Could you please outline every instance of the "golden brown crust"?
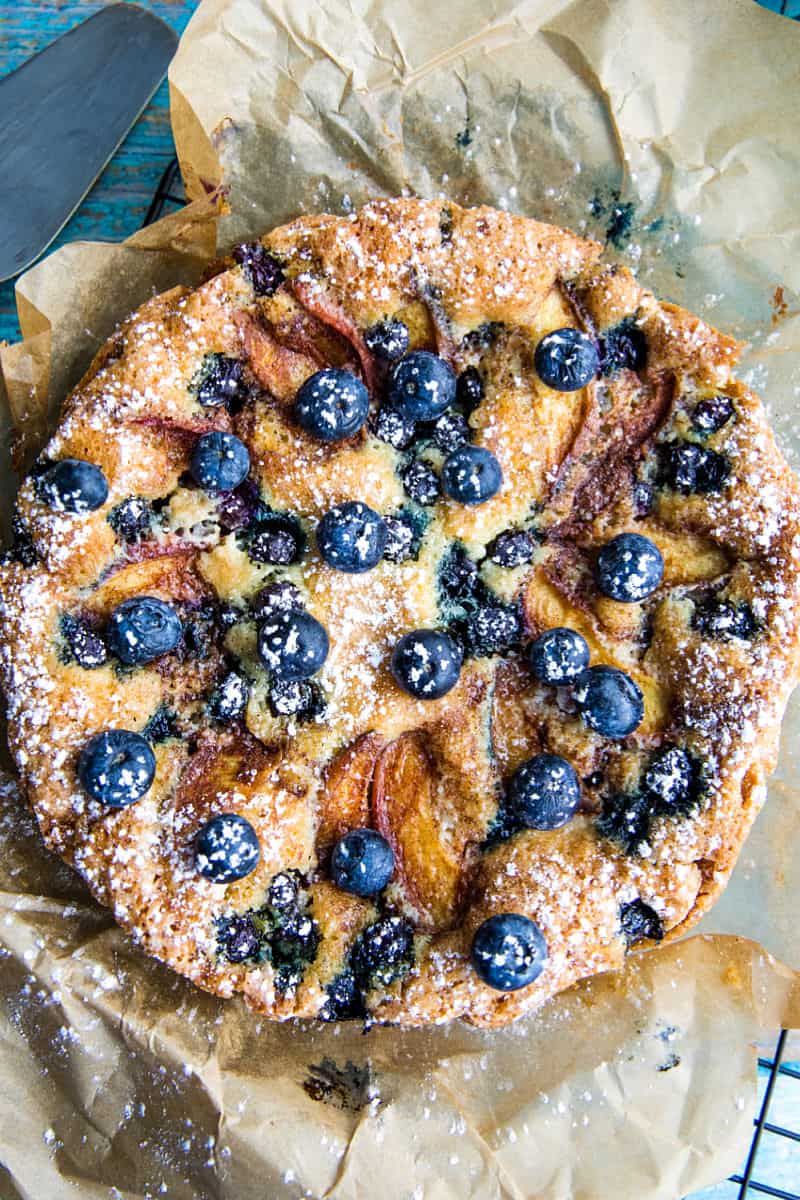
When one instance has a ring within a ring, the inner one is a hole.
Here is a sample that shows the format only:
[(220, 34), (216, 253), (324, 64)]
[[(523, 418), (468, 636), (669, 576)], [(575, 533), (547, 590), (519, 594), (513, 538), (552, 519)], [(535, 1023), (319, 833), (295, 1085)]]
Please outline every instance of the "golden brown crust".
[[(798, 676), (800, 527), (797, 485), (771, 437), (759, 399), (731, 376), (738, 345), (684, 310), (657, 301), (626, 271), (599, 263), (599, 247), (560, 229), (486, 209), (400, 199), (373, 203), (351, 217), (308, 216), (272, 232), (262, 243), (282, 261), (286, 282), (271, 297), (255, 296), (247, 272), (232, 262), (193, 292), (177, 288), (144, 304), (103, 348), (68, 402), (45, 458), (82, 457), (103, 467), (109, 501), (94, 514), (57, 514), (41, 502), (31, 479), (21, 489), (18, 509), (39, 561), (0, 566), (3, 669), (12, 751), (44, 836), (151, 952), (217, 995), (242, 992), (250, 1005), (277, 1019), (320, 1014), (362, 931), (389, 907), (415, 924), (414, 958), (400, 978), (373, 983), (364, 1000), (376, 1019), (421, 1024), (461, 1017), (485, 1026), (502, 1025), (584, 976), (619, 965), (627, 949), (620, 909), (636, 900), (648, 905), (670, 939), (693, 925), (723, 888), (763, 797), (787, 697)], [(308, 533), (331, 504), (356, 497), (386, 515), (408, 504), (399, 473), (404, 457), (366, 428), (346, 442), (324, 447), (296, 426), (290, 412), (299, 384), (326, 364), (360, 373), (377, 402), (386, 372), (365, 347), (364, 330), (390, 315), (406, 322), (414, 348), (436, 349), (457, 370), (480, 367), (486, 395), (471, 417), (472, 441), (493, 451), (505, 473), (499, 495), (472, 509), (443, 498), (430, 508), (418, 558), (353, 576), (330, 570), (310, 546), (301, 564), (284, 569), (253, 562), (210, 499), (184, 481), (190, 449), (204, 431), (231, 430), (246, 442), (263, 501), (298, 518)], [(437, 582), (444, 557), (456, 542), (478, 563), (483, 583), (504, 602), (520, 604), (526, 637), (566, 624), (588, 639), (593, 662), (621, 667), (641, 685), (646, 718), (625, 742), (613, 743), (590, 731), (567, 700), (532, 679), (519, 654), (468, 659), (457, 686), (441, 700), (421, 702), (400, 691), (387, 668), (391, 648), (402, 633), (450, 619)], [(259, 588), (277, 576), (291, 579), (330, 636), (331, 652), (319, 678), (327, 702), (326, 718), (304, 724), (271, 713), (250, 608)], [(242, 610), (233, 628), (140, 669), (122, 671), (112, 661), (88, 671), (64, 655), (61, 616), (80, 614), (100, 628), (122, 598), (145, 594), (169, 600), (198, 621), (223, 602)], [(84, 795), (76, 778), (76, 757), (90, 735), (109, 727), (140, 731), (165, 708), (176, 714), (177, 734), (156, 743), (157, 776), (147, 796), (126, 810), (104, 810)], [(276, 874), (297, 871), (317, 941), (312, 957), (288, 984), (270, 960), (231, 962), (220, 949), (219, 925), (237, 913), (261, 913)], [(523, 760), (542, 750), (566, 756), (584, 781), (580, 813), (559, 830), (491, 837), (504, 781)], [(534, 345), (550, 330), (576, 325), (598, 339), (627, 320), (647, 338), (647, 365), (607, 373), (575, 393), (545, 387), (533, 368)], [(626, 844), (599, 817), (617, 794), (634, 798), (652, 753), (674, 742), (702, 764), (703, 788), (693, 809), (675, 817), (651, 813), (639, 842)], [(533, 918), (546, 936), (548, 961), (536, 983), (506, 995), (480, 982), (469, 961), (471, 936), (486, 917), (509, 910)], [(663, 446), (680, 438), (696, 442), (689, 417), (697, 400), (720, 393), (731, 399), (736, 418), (702, 441), (730, 464), (730, 477), (717, 492), (686, 495), (663, 485)], [(597, 548), (625, 529), (645, 533), (663, 550), (665, 581), (647, 602), (623, 605), (598, 594), (592, 567)], [(344, 831), (369, 822), (382, 831), (396, 850), (396, 877), (379, 904), (343, 894), (325, 878), (331, 848)], [(197, 877), (189, 848), (204, 819), (235, 807), (260, 835), (261, 863), (247, 878), (223, 887)], [(239, 413), (200, 406), (190, 385), (208, 352), (243, 360), (252, 392)], [(207, 697), (232, 661), (251, 678), (247, 719), (226, 729), (208, 719)], [(758, 629), (752, 640), (714, 638), (697, 628), (696, 612), (709, 595), (749, 607)], [(134, 495), (156, 503), (159, 519), (141, 544), (123, 544), (106, 518), (113, 507)], [(539, 539), (531, 566), (504, 569), (486, 558), (486, 547), (503, 530), (525, 527)]]

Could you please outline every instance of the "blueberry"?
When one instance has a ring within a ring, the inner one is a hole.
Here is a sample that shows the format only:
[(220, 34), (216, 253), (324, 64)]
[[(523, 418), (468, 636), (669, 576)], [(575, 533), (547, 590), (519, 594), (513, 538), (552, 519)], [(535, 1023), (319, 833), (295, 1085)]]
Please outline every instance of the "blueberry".
[(151, 532), (153, 513), (152, 507), (148, 501), (139, 497), (130, 497), (113, 508), (108, 515), (107, 519), (118, 538), (123, 542), (129, 544), (135, 544), (145, 539)]
[(195, 866), (199, 874), (213, 883), (226, 884), (239, 880), (250, 874), (257, 866), (260, 856), (260, 848), (258, 838), (250, 822), (238, 814), (226, 813), (212, 818), (199, 830), (194, 843)]
[(594, 341), (577, 329), (568, 327), (553, 331), (542, 338), (536, 347), (534, 358), (535, 369), (544, 383), (555, 390), (566, 392), (576, 391), (586, 386), (598, 373), (600, 366), (598, 353)]
[(36, 477), (34, 486), (38, 499), (54, 510), (77, 514), (96, 510), (104, 504), (108, 496), (108, 486), (102, 470), (93, 464), (79, 459), (67, 458), (52, 464)]
[(207, 659), (217, 643), (220, 630), (218, 622), (219, 609), (213, 604), (204, 604), (194, 609), (187, 618), (184, 625), (184, 655), (202, 660)]
[(285, 566), (298, 562), (302, 556), (306, 543), (305, 535), (298, 521), (291, 517), (271, 514), (261, 517), (254, 522), (244, 537), (248, 555), (252, 561)]
[(283, 717), (294, 716), (300, 721), (310, 721), (323, 714), (325, 710), (324, 699), (320, 691), (314, 684), (304, 680), (278, 680), (273, 681), (268, 694), (268, 703), (273, 716), (278, 718)]
[(177, 718), (175, 712), (162, 702), (149, 719), (142, 732), (143, 737), (152, 745), (162, 743), (177, 736)]
[(461, 413), (453, 410), (443, 413), (434, 423), (432, 429), (433, 442), (444, 454), (448, 454), (468, 442), (470, 437), (470, 428), (466, 419)]
[(480, 925), (473, 939), (471, 953), (473, 966), (484, 983), (496, 990), (510, 992), (529, 985), (537, 979), (544, 967), (547, 957), (547, 945), (539, 928), (530, 918), (514, 913), (503, 913), (492, 916)]
[(250, 689), (248, 680), (238, 671), (230, 671), (224, 677), (214, 691), (209, 701), (209, 712), (213, 719), (223, 724), (227, 724), (241, 717), (248, 704)]
[(647, 791), (668, 809), (686, 805), (693, 800), (696, 789), (696, 772), (692, 760), (686, 752), (679, 747), (671, 746), (658, 751), (651, 760), (644, 777), (644, 784)]
[(349, 573), (363, 573), (373, 568), (383, 557), (387, 537), (384, 519), (367, 505), (357, 501), (348, 501), (337, 505), (327, 511), (318, 524), (316, 533), (317, 547), (324, 561), (332, 568)]
[(393, 651), (391, 662), (392, 673), (399, 686), (417, 698), (426, 700), (437, 699), (452, 689), (458, 681), (462, 660), (462, 653), (456, 642), (446, 634), (432, 629), (421, 629), (409, 633), (400, 638)]
[(618, 842), (629, 855), (638, 855), (647, 849), (647, 841), (654, 812), (653, 800), (646, 795), (638, 793), (619, 793), (606, 798), (603, 803), (602, 813), (597, 820), (597, 828), (601, 836)]
[(344, 891), (362, 897), (373, 896), (384, 889), (392, 877), (394, 870), (394, 854), (387, 840), (372, 828), (351, 830), (338, 842), (333, 851), (331, 862), (331, 876), (334, 884)]
[(532, 560), (534, 549), (534, 540), (529, 532), (522, 530), (508, 530), (498, 535), (487, 547), (487, 553), (490, 560), (500, 566), (507, 568), (515, 568), (528, 563)]
[(634, 485), (632, 491), (632, 505), (634, 514), (638, 517), (646, 516), (652, 511), (655, 495), (653, 486), (645, 481), (637, 481)]
[(329, 443), (349, 438), (360, 430), (366, 421), (369, 410), (369, 395), (365, 386), (352, 372), (338, 368), (325, 368), (307, 379), (296, 394), (294, 410), (297, 421), (306, 432), (321, 441)]
[(300, 902), (299, 887), (299, 874), (295, 871), (283, 871), (275, 875), (271, 881), (267, 896), (267, 905), (279, 913), (288, 913), (298, 907)]
[(462, 546), (454, 545), (442, 559), (439, 570), (439, 588), (445, 599), (470, 604), (478, 601), (481, 591), (481, 583), (477, 563), (469, 558)]
[(156, 767), (155, 757), (149, 743), (139, 734), (123, 730), (109, 730), (91, 737), (80, 754), (77, 771), (79, 781), (90, 797), (109, 807), (122, 808), (134, 803), (147, 793), (153, 783)]
[(522, 632), (522, 625), (519, 612), (515, 607), (497, 604), (481, 606), (476, 612), (469, 615), (464, 623), (463, 638), (466, 649), (475, 656), (484, 656), (503, 653), (518, 645)]
[(399, 516), (386, 516), (384, 520), (386, 535), (386, 542), (383, 556), (386, 561), (394, 563), (400, 563), (416, 557), (419, 544), (419, 538), (416, 528), (410, 519)]
[(130, 599), (121, 603), (111, 615), (107, 632), (108, 643), (111, 650), (123, 664), (131, 666), (144, 664), (172, 651), (180, 641), (183, 631), (180, 619), (174, 609), (166, 603), (156, 598), (144, 596)]
[(693, 493), (707, 494), (719, 492), (727, 481), (731, 470), (730, 464), (724, 456), (714, 451), (690, 442), (672, 442), (661, 448), (661, 478), (665, 484), (681, 494), (687, 495)]
[(362, 996), (353, 971), (345, 968), (326, 988), (326, 1001), (320, 1012), (321, 1019), (327, 1021), (334, 1021), (359, 1018), (364, 1016), (366, 1012)]
[(10, 548), (0, 554), (0, 563), (7, 565), (14, 563), (27, 567), (31, 567), (39, 563), (40, 557), (27, 525), (16, 507), (12, 513), (12, 544)]
[(492, 498), (500, 489), (503, 478), (501, 467), (497, 460), (491, 452), (481, 447), (465, 445), (451, 453), (445, 460), (442, 470), (442, 482), (445, 493), (453, 499), (465, 505), (474, 506), (482, 504)]
[(352, 968), (356, 979), (362, 988), (380, 984), (386, 986), (401, 975), (413, 956), (413, 927), (407, 919), (398, 915), (383, 916), (364, 930), (355, 943), (351, 955)]
[(211, 495), (232, 491), (242, 483), (247, 476), (250, 466), (249, 452), (243, 442), (234, 435), (226, 432), (215, 431), (201, 436), (195, 445), (190, 460), (190, 471), (196, 483)]
[(317, 672), (326, 660), (329, 649), (329, 640), (326, 630), (313, 616), (302, 610), (276, 611), (266, 618), (258, 631), (258, 652), (264, 664), (276, 679), (295, 681), (305, 679)]
[(402, 357), (408, 349), (410, 341), (408, 327), (398, 319), (387, 319), (377, 323), (365, 331), (364, 338), (367, 348), (371, 353), (387, 362), (393, 362)]
[(473, 366), (469, 366), (460, 373), (457, 379), (456, 392), (456, 400), (465, 412), (470, 413), (480, 405), (485, 395), (484, 383), (478, 370)]
[(411, 499), (422, 506), (427, 506), (435, 503), (439, 495), (440, 487), (438, 478), (432, 468), (422, 461), (414, 460), (402, 471), (401, 476), (405, 490)]
[(510, 810), (522, 826), (542, 830), (553, 830), (567, 823), (577, 810), (581, 796), (580, 786), (577, 775), (570, 763), (560, 756), (542, 752), (523, 763), (515, 772), (510, 781), (508, 789), (508, 801)]
[(260, 296), (271, 296), (280, 287), (284, 280), (283, 270), (278, 260), (260, 242), (240, 244), (233, 249), (232, 256), (237, 263), (243, 266), (256, 294)]
[(613, 739), (622, 739), (638, 727), (644, 717), (644, 703), (641, 690), (632, 678), (617, 668), (602, 665), (588, 668), (576, 682), (574, 696), (586, 724), (601, 735)]
[(648, 538), (636, 533), (625, 532), (614, 537), (601, 548), (597, 560), (597, 580), (600, 591), (605, 595), (617, 601), (629, 603), (643, 600), (659, 587), (663, 576), (664, 564), (663, 556), (657, 546)]
[(61, 620), (61, 631), (68, 645), (72, 656), (79, 666), (85, 669), (94, 669), (104, 664), (107, 660), (107, 650), (102, 638), (91, 627), (86, 621), (64, 613)]
[(692, 626), (705, 636), (724, 641), (734, 639), (751, 640), (758, 631), (758, 623), (750, 606), (745, 603), (737, 604), (713, 598), (697, 604), (692, 619)]
[(242, 399), (247, 389), (243, 375), (243, 365), (241, 361), (215, 352), (206, 355), (190, 386), (190, 390), (194, 393), (199, 404), (205, 407), (213, 407), (235, 405), (238, 400)]
[(573, 683), (589, 666), (590, 654), (587, 642), (580, 634), (570, 628), (557, 627), (546, 631), (533, 641), (527, 648), (527, 658), (533, 674), (540, 681), (549, 685), (560, 686)]
[(392, 371), (389, 384), (389, 401), (410, 419), (428, 421), (433, 420), (452, 404), (456, 397), (456, 378), (449, 364), (443, 359), (428, 351), (413, 351), (398, 362)]
[(708, 435), (718, 432), (722, 427), (730, 421), (734, 414), (734, 407), (729, 397), (719, 394), (700, 401), (694, 408), (691, 417), (692, 427), (701, 434)]
[(609, 375), (621, 369), (642, 370), (647, 362), (647, 340), (642, 329), (629, 319), (610, 329), (600, 340), (600, 370), (603, 375)]
[(271, 583), (262, 588), (255, 596), (252, 603), (253, 613), (257, 621), (272, 615), (277, 611), (299, 610), (303, 607), (302, 598), (298, 588), (288, 580), (279, 580)]
[(377, 438), (400, 450), (407, 448), (413, 440), (416, 432), (416, 423), (393, 406), (383, 404), (379, 410), (374, 420), (374, 431)]
[(664, 938), (664, 928), (661, 919), (652, 907), (648, 906), (640, 898), (629, 903), (622, 905), (620, 909), (620, 927), (628, 944), (644, 939), (660, 941)]
[(221, 923), (218, 939), (219, 950), (230, 962), (237, 963), (256, 959), (260, 950), (260, 941), (258, 932), (251, 916), (245, 915), (236, 915)]

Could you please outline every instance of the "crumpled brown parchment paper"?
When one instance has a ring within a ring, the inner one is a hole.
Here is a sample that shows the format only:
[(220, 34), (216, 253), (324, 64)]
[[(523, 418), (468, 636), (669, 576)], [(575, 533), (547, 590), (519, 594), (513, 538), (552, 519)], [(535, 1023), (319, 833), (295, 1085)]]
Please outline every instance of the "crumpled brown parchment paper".
[[(730, 1172), (749, 1139), (755, 1094), (755, 1039), (780, 1024), (800, 1026), (800, 978), (800, 947), (797, 923), (800, 702), (793, 702), (784, 730), (780, 768), (726, 894), (703, 924), (706, 934), (629, 960), (625, 971), (583, 983), (508, 1030), (486, 1033), (460, 1025), (426, 1031), (269, 1025), (233, 1002), (216, 1002), (139, 953), (71, 872), (46, 853), (9, 777), (0, 791), (0, 1197), (257, 1200), (300, 1196), (394, 1200), (625, 1200), (673, 1200)], [(789, 460), (800, 463), (795, 414), (800, 387), (800, 225), (795, 214), (800, 175), (794, 128), (800, 103), (800, 29), (745, 0), (496, 0), (435, 10), (421, 0), (385, 4), (356, 0), (204, 0), (187, 30), (170, 72), (175, 138), (193, 204), (119, 246), (82, 243), (62, 248), (23, 277), (17, 288), (24, 343), (0, 348), (5, 395), (0, 430), (22, 433), (21, 460), (40, 444), (62, 401), (116, 322), (155, 291), (197, 280), (214, 251), (305, 211), (346, 211), (371, 197), (408, 191), (500, 205), (607, 239), (610, 256), (636, 267), (643, 282), (749, 342), (741, 373), (762, 392)]]

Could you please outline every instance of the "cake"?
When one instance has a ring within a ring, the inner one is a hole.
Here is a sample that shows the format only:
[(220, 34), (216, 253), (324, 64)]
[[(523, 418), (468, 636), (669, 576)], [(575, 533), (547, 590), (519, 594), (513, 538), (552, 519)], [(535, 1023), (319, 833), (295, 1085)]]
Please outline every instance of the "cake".
[(239, 995), (267, 1017), (503, 1026), (573, 984), (690, 929), (724, 888), (775, 766), (781, 719), (798, 671), (798, 487), (771, 434), (760, 399), (733, 375), (740, 346), (687, 311), (657, 299), (624, 268), (603, 263), (599, 244), (507, 212), (409, 198), (375, 202), (348, 216), (305, 216), (231, 252), (196, 289), (176, 288), (143, 304), (102, 348), (65, 405), (58, 429), (19, 488), (12, 545), (0, 567), (0, 633), (11, 752), (46, 843), (74, 867), (145, 951), (219, 997)]

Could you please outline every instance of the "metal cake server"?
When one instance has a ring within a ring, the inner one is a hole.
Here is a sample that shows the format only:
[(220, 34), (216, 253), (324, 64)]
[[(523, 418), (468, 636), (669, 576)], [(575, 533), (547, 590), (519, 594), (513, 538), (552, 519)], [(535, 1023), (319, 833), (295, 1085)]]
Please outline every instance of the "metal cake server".
[(0, 282), (12, 277), (28, 267), (53, 241), (108, 163), (163, 79), (177, 44), (177, 35), (162, 20), (134, 4), (116, 4), (99, 12), (55, 41), (0, 81), (0, 161), (4, 165), (0, 187)]

